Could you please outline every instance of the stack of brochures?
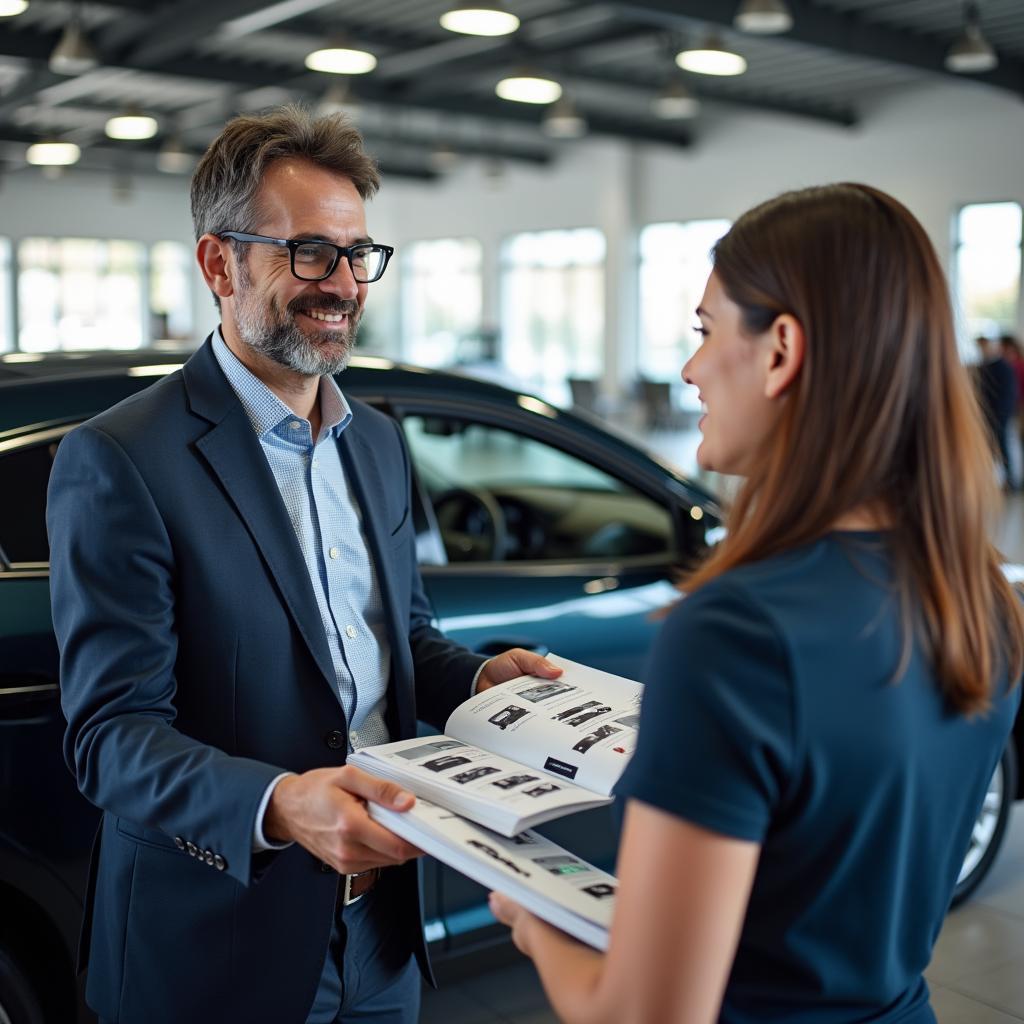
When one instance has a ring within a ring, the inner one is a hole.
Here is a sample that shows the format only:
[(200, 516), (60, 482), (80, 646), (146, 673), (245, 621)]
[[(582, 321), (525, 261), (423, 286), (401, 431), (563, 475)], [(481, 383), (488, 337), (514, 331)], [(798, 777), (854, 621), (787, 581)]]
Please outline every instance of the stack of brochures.
[(444, 735), (417, 738), (364, 748), (349, 756), (349, 762), (373, 774), (396, 782), (421, 798), (410, 812), (399, 813), (371, 804), (371, 815), (397, 834), (480, 883), (511, 896), (539, 916), (593, 946), (605, 949), (614, 903), (616, 880), (531, 830), (534, 825), (607, 802), (635, 747), (643, 687), (638, 683), (553, 656), (548, 657), (564, 671), (556, 680), (522, 677), (475, 695), (450, 715)]

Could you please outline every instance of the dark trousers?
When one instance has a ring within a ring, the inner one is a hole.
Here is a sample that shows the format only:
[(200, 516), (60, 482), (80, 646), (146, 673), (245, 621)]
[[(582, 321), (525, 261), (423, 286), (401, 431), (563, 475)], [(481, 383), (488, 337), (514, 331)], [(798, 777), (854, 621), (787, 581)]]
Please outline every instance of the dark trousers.
[(305, 1024), (414, 1024), (419, 1018), (421, 977), (415, 958), (411, 955), (406, 932), (397, 924), (406, 917), (394, 903), (394, 895), (386, 873), (367, 895), (350, 906), (338, 909), (329, 948), (315, 1001)]

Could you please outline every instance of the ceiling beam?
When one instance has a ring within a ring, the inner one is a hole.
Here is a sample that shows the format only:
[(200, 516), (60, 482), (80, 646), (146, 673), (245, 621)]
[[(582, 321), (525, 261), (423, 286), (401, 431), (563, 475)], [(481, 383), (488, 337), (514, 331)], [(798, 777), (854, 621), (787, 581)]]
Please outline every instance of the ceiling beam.
[[(999, 67), (990, 72), (967, 76), (948, 71), (943, 64), (951, 40), (868, 22), (854, 13), (825, 8), (807, 0), (787, 0), (793, 19), (793, 26), (783, 39), (836, 53), (865, 58), (944, 75), (960, 81), (973, 79), (1024, 96), (1024, 62), (999, 54)], [(719, 27), (731, 28), (735, 5), (713, 0), (613, 0), (613, 6), (624, 20), (672, 30), (691, 30), (695, 20)]]

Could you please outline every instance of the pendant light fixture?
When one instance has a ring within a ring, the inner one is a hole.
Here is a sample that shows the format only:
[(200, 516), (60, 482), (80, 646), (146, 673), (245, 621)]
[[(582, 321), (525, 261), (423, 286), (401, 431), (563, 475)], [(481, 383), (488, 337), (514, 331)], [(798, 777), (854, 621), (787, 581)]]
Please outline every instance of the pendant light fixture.
[(725, 48), (717, 36), (709, 36), (703, 45), (699, 47), (683, 49), (675, 56), (675, 62), (681, 69), (695, 73), (716, 76), (736, 76), (744, 73), (747, 68), (747, 61), (739, 54)]
[(440, 25), (450, 31), (462, 34), (491, 37), (507, 35), (516, 31), (520, 24), (519, 18), (505, 9), (504, 3), (496, 2), (489, 3), (469, 1), (470, 2), (457, 3), (440, 16)]
[(100, 63), (98, 54), (88, 38), (82, 26), (80, 1), (74, 7), (69, 20), (57, 44), (49, 56), (48, 67), (52, 73), (70, 76), (80, 75), (97, 67)]
[(182, 174), (190, 172), (195, 163), (195, 157), (183, 147), (179, 136), (173, 135), (164, 142), (156, 156), (156, 166), (160, 172), (168, 174)]
[(137, 110), (126, 110), (125, 112), (108, 119), (105, 125), (105, 133), (107, 137), (115, 140), (126, 141), (143, 140), (151, 138), (156, 135), (159, 127), (156, 119)]
[(28, 0), (0, 0), (0, 17), (13, 17), (19, 15), (25, 11), (29, 5)]
[(680, 77), (676, 77), (669, 81), (652, 103), (652, 111), (657, 117), (667, 120), (679, 120), (693, 118), (700, 112), (700, 101), (687, 87)]
[(981, 30), (979, 9), (977, 3), (969, 2), (964, 5), (964, 27), (961, 34), (950, 48), (945, 57), (945, 66), (950, 72), (967, 74), (982, 73), (993, 70), (998, 64), (998, 57)]
[(553, 104), (543, 118), (541, 126), (543, 133), (553, 139), (578, 139), (587, 133), (587, 121), (579, 112), (575, 105), (567, 96), (563, 95)]
[(376, 67), (377, 59), (372, 53), (351, 47), (344, 43), (338, 43), (332, 46), (311, 52), (305, 59), (305, 66), (311, 70), (325, 73), (354, 75), (368, 73)]
[(793, 16), (784, 0), (743, 0), (734, 18), (733, 24), (739, 30), (747, 33), (767, 35), (786, 33), (793, 27)]
[(54, 140), (48, 140), (29, 145), (26, 151), (26, 159), (28, 163), (37, 166), (66, 166), (76, 163), (80, 157), (80, 149), (78, 145), (69, 142)]
[(558, 82), (528, 71), (523, 71), (516, 75), (505, 78), (498, 82), (495, 91), (500, 98), (510, 101), (542, 105), (553, 103), (562, 96), (562, 88)]

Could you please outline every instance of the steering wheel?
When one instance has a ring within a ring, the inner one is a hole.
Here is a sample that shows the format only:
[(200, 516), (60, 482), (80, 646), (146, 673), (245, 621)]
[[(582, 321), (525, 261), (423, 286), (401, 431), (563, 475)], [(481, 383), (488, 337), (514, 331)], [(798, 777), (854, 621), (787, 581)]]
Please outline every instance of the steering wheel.
[(507, 548), (508, 533), (505, 516), (497, 500), (487, 491), (469, 488), (450, 488), (433, 497), (434, 510), (449, 559), (453, 561), (497, 561), (503, 558)]

